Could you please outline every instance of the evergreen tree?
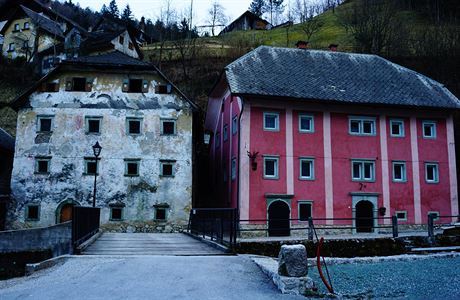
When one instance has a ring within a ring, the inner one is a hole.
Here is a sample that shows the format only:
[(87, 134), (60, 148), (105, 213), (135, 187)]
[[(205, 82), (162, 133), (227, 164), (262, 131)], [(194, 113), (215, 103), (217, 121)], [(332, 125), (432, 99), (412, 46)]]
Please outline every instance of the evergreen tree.
[(248, 10), (256, 15), (260, 17), (264, 12), (265, 4), (265, 0), (253, 0), (250, 5), (249, 9)]
[(108, 11), (109, 13), (112, 17), (117, 18), (119, 17), (119, 11), (118, 7), (116, 3), (116, 0), (112, 0), (109, 5)]
[(126, 22), (128, 22), (132, 21), (133, 17), (132, 11), (131, 10), (129, 4), (127, 4), (122, 13), (121, 18), (123, 20)]
[(100, 15), (105, 15), (109, 14), (109, 11), (106, 5), (104, 3), (103, 5), (100, 12), (102, 14)]

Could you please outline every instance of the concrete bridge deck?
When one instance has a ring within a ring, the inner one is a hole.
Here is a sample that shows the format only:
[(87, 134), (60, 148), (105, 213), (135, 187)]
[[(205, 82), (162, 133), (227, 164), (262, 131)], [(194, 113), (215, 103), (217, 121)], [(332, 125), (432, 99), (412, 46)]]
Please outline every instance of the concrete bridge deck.
[(219, 255), (225, 254), (224, 252), (184, 234), (178, 233), (167, 234), (159, 233), (103, 233), (93, 244), (83, 251), (82, 255), (153, 255), (196, 256)]

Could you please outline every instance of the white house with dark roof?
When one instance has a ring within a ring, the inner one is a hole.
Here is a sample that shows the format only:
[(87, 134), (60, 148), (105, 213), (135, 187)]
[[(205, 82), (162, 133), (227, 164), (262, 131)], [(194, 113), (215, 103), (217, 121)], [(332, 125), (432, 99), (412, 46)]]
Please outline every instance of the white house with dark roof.
[(456, 221), (458, 212), (457, 181), (453, 113), (460, 108), (460, 101), (441, 84), (427, 77), (374, 55), (261, 46), (226, 67), (219, 81), (210, 93), (205, 126), (213, 135), (210, 146), (211, 177), (217, 206), (237, 207), (242, 226), (250, 228), (268, 228), (267, 232), (261, 230), (252, 233), (275, 235), (289, 235), (293, 227), (305, 227), (311, 216), (317, 225), (348, 226), (351, 232), (377, 232), (391, 223), (391, 217), (396, 216), (400, 226), (426, 224), (428, 214), (453, 217), (442, 217), (435, 222)]
[[(12, 209), (7, 224), (9, 228), (38, 227), (64, 222), (72, 218), (71, 212), (74, 205), (91, 206), (93, 202), (93, 189), (95, 174), (97, 179), (96, 206), (101, 208), (101, 222), (105, 229), (117, 231), (177, 231), (186, 226), (192, 202), (192, 168), (193, 164), (192, 125), (194, 112), (198, 107), (174, 86), (163, 74), (152, 65), (115, 51), (110, 53), (66, 60), (12, 103), (18, 113), (17, 141), (11, 187), (12, 193)], [(102, 147), (100, 157), (96, 162), (92, 148), (97, 141)]]

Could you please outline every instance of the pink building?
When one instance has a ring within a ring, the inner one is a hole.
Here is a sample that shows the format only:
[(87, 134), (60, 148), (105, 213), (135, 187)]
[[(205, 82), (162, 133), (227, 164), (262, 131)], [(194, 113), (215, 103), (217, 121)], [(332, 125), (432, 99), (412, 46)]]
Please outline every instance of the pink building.
[[(210, 145), (211, 175), (217, 206), (238, 208), (241, 223), (258, 223), (243, 220), (269, 219), (300, 219), (277, 225), (289, 227), (307, 222), (308, 217), (329, 219), (322, 222), (328, 225), (355, 225), (360, 232), (372, 231), (374, 226), (391, 223), (391, 219), (377, 220), (381, 216), (387, 217), (397, 215), (399, 224), (427, 224), (427, 214), (458, 215), (458, 205), (453, 118), (452, 112), (460, 107), (460, 101), (438, 82), (377, 56), (337, 52), (279, 48), (261, 46), (227, 66), (219, 81), (210, 93), (205, 126), (213, 135)], [(331, 219), (355, 217), (370, 218), (362, 221)], [(288, 228), (283, 232), (270, 232), (275, 235), (289, 234)]]

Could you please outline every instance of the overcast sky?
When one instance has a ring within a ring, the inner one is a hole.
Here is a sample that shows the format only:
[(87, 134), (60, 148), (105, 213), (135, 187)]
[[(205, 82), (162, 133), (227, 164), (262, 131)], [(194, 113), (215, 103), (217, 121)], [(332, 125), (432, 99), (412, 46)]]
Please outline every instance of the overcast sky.
[[(161, 7), (164, 6), (164, 0), (116, 0), (120, 13), (129, 2), (129, 4), (136, 18), (139, 19), (143, 16), (147, 19), (149, 18), (153, 20), (158, 18)], [(226, 15), (232, 20), (244, 13), (249, 7), (251, 0), (218, 0), (221, 5), (225, 8)], [(193, 0), (194, 20), (195, 18), (194, 25), (206, 25), (207, 12), (209, 9), (213, 0)], [(73, 0), (74, 4), (78, 2), (82, 8), (88, 7), (99, 12), (103, 4), (109, 5), (110, 0)], [(179, 14), (190, 10), (191, 0), (172, 0), (171, 3)]]

